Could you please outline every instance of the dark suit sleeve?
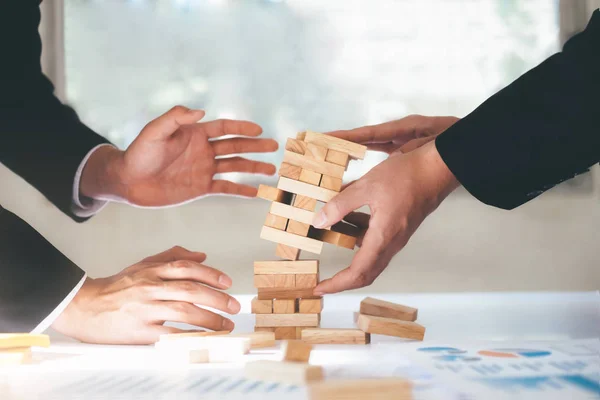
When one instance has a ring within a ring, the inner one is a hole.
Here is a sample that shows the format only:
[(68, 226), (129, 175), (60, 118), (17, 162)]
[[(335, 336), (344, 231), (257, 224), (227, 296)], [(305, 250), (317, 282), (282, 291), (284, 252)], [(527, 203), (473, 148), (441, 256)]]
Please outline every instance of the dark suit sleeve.
[(74, 111), (60, 102), (53, 94), (54, 88), (47, 78), (43, 75), (40, 62), (41, 50), (41, 42), (38, 32), (40, 17), (39, 1), (31, 0), (3, 0), (0, 4), (0, 53), (2, 57), (0, 64), (0, 161), (36, 188), (62, 211), (77, 221), (85, 220), (74, 215), (71, 208), (73, 184), (77, 169), (88, 152), (94, 147), (107, 141), (87, 127), (80, 121)]
[(442, 158), (463, 186), (478, 199), (487, 204), (506, 209), (512, 209), (530, 200), (557, 184), (584, 172), (600, 160), (600, 11), (596, 11), (585, 31), (572, 38), (565, 46), (562, 52), (551, 57), (490, 98), (473, 112), (455, 124), (436, 139), (436, 146)]

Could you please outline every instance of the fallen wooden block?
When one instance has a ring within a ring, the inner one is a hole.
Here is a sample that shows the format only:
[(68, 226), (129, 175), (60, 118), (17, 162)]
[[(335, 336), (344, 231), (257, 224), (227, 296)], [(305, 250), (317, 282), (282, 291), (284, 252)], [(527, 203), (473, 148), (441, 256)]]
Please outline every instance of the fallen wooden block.
[(275, 215), (268, 213), (265, 220), (264, 225), (272, 228), (284, 231), (286, 230), (288, 223), (288, 219)]
[(338, 192), (298, 181), (295, 181), (285, 177), (281, 177), (278, 182), (278, 188), (288, 192), (318, 200), (324, 202), (328, 202), (338, 194)]
[(48, 335), (40, 334), (14, 333), (7, 333), (5, 334), (0, 334), (0, 349), (17, 348), (42, 347), (50, 347), (50, 340)]
[(304, 341), (300, 340), (287, 340), (282, 343), (282, 353), (283, 355), (282, 360), (285, 361), (308, 363), (312, 349), (312, 345)]
[(332, 190), (338, 192), (340, 192), (342, 188), (343, 183), (341, 178), (337, 178), (328, 176), (326, 175), (322, 175), (319, 185), (321, 187)]
[(285, 191), (269, 186), (260, 183), (258, 190), (257, 197), (261, 198), (266, 200), (279, 202), (287, 204), (290, 204), (292, 197), (290, 193), (286, 193)]
[(297, 300), (295, 299), (273, 299), (273, 314), (293, 314), (296, 312), (296, 308)]
[(345, 171), (345, 168), (339, 165), (324, 161), (320, 161), (307, 156), (289, 151), (284, 151), (284, 162), (301, 167), (308, 170), (321, 174), (338, 178), (342, 178)]
[(257, 298), (259, 297), (254, 297), (251, 302), (251, 313), (256, 314), (269, 314), (273, 313), (273, 300), (269, 299), (263, 300)]
[(307, 251), (312, 253), (319, 254), (321, 253), (323, 244), (321, 241), (310, 238), (292, 234), (286, 231), (282, 231), (267, 226), (263, 226), (260, 236), (263, 239), (288, 246)]
[(301, 326), (306, 327), (315, 327), (319, 325), (320, 321), (320, 314), (256, 314), (256, 321), (255, 325), (258, 327), (297, 327)]
[(295, 287), (299, 289), (303, 289), (312, 288), (316, 287), (318, 282), (318, 275), (316, 274), (296, 274), (295, 277)]
[(325, 380), (321, 382), (311, 383), (309, 386), (310, 400), (362, 400), (366, 399), (373, 400), (410, 400), (413, 398), (412, 393), (413, 384), (407, 380), (399, 378), (383, 378), (379, 379), (374, 378), (370, 379), (334, 380)]
[(306, 151), (307, 147), (307, 143), (305, 143), (302, 139), (296, 138), (298, 139), (288, 138), (286, 142), (285, 150), (304, 155)]
[(289, 178), (295, 180), (299, 180), (302, 172), (302, 168), (298, 166), (292, 165), (288, 163), (283, 162), (280, 167), (279, 170), (279, 176), (281, 176)]
[(294, 261), (298, 260), (300, 253), (300, 249), (290, 246), (285, 245), (280, 243), (278, 243), (276, 247), (275, 254), (280, 257), (284, 259)]
[(290, 261), (284, 260), (286, 261), (254, 261), (254, 274), (317, 274), (319, 271), (319, 260), (308, 260)]
[[(315, 212), (304, 209), (302, 207), (292, 206), (281, 203), (273, 202), (271, 205), (270, 212), (271, 214), (286, 218), (290, 220), (301, 222), (305, 224), (312, 224), (314, 218)], [(315, 202), (316, 207), (316, 199)]]
[(349, 154), (339, 151), (331, 149), (328, 149), (328, 150), (325, 161), (339, 165), (343, 166), (343, 167), (347, 168), (350, 159), (349, 158)]
[(364, 159), (367, 150), (366, 146), (344, 140), (339, 138), (310, 131), (306, 131), (304, 139), (305, 143), (314, 143), (327, 148), (330, 150), (334, 150), (346, 153), (353, 159)]
[(284, 274), (278, 274), (274, 275), (254, 275), (254, 288), (296, 288), (296, 274), (290, 274), (286, 275)]
[(313, 198), (297, 194), (296, 194), (293, 201), (293, 206), (307, 211), (314, 211), (316, 208), (317, 200)]
[(414, 322), (360, 314), (357, 322), (358, 328), (365, 332), (373, 334), (379, 334), (417, 340), (423, 340), (426, 328)]
[(297, 385), (304, 385), (310, 382), (319, 381), (323, 379), (323, 371), (321, 366), (318, 366), (294, 362), (284, 362), (269, 360), (260, 360), (246, 363), (245, 368), (245, 374), (246, 378), (255, 380), (275, 382)]
[(323, 175), (319, 173), (306, 169), (302, 169), (298, 180), (312, 185), (319, 186), (321, 179)]
[(317, 314), (322, 312), (323, 308), (323, 297), (313, 299), (309, 299), (303, 298), (298, 300), (299, 302), (299, 313), (303, 313), (309, 314), (313, 313)]
[(31, 363), (32, 359), (32, 353), (30, 347), (22, 347), (20, 348), (7, 348), (0, 350), (0, 367), (5, 366), (9, 366), (27, 364)]
[(159, 336), (159, 341), (165, 341), (176, 340), (185, 338), (198, 337), (219, 336), (228, 335), (232, 331), (194, 331), (190, 332), (179, 333), (165, 334)]
[(357, 329), (325, 328), (305, 328), (302, 332), (302, 340), (312, 344), (370, 344), (370, 334)]
[(240, 333), (236, 333), (229, 336), (235, 337), (248, 338), (250, 341), (250, 349), (254, 349), (270, 347), (274, 347), (276, 343), (275, 333), (271, 331), (258, 331), (260, 332)]
[(308, 234), (310, 228), (310, 224), (307, 224), (300, 222), (292, 220), (289, 220), (288, 224), (286, 228), (286, 231), (293, 234), (306, 237)]
[(369, 297), (367, 297), (360, 302), (360, 314), (369, 315), (408, 321), (417, 321), (418, 309), (390, 302)]
[(308, 288), (304, 289), (298, 288), (287, 289), (283, 288), (258, 288), (258, 299), (262, 300), (273, 299), (316, 299), (320, 297), (313, 294), (313, 288)]

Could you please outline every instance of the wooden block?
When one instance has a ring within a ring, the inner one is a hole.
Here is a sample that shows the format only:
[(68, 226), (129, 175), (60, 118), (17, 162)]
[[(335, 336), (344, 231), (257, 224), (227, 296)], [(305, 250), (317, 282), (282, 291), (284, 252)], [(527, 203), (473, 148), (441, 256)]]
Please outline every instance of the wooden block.
[(264, 223), (264, 225), (272, 228), (285, 231), (288, 223), (288, 219), (275, 215), (268, 213), (266, 219)]
[(304, 331), (302, 330), (307, 328), (305, 327), (295, 327), (295, 339), (299, 340), (300, 338), (301, 340), (301, 332)]
[(299, 327), (297, 326), (315, 327), (319, 325), (319, 314), (256, 314), (256, 327), (278, 327), (282, 326), (287, 327)]
[(356, 242), (356, 237), (354, 237), (330, 230), (311, 228), (309, 233), (309, 237), (313, 239), (335, 245), (341, 247), (350, 249), (354, 249)]
[(373, 400), (409, 400), (413, 399), (412, 389), (413, 385), (410, 381), (400, 378), (367, 378), (369, 379), (335, 380), (324, 380), (320, 382), (314, 382), (309, 385), (310, 400), (362, 400), (366, 399)]
[[(359, 237), (363, 232), (361, 229), (356, 226), (347, 223), (342, 221), (341, 221), (331, 226), (331, 230), (335, 232), (343, 233), (343, 234), (354, 237)], [(280, 204), (278, 203), (272, 203), (275, 204)]]
[[(278, 184), (278, 188), (284, 191), (311, 198), (320, 201), (325, 202), (329, 201), (338, 194), (338, 192), (301, 182), (292, 180), (288, 178), (280, 177)], [(314, 209), (308, 210), (313, 212)]]
[(288, 138), (286, 142), (285, 150), (295, 153), (299, 154), (304, 155), (306, 151), (307, 145), (304, 141), (296, 139), (290, 138)]
[(296, 195), (294, 198), (293, 203), (293, 207), (299, 208), (304, 210), (307, 211), (313, 212), (316, 208), (317, 200), (312, 198), (300, 195)]
[(254, 275), (254, 288), (295, 288), (295, 274), (289, 274), (287, 275), (283, 274), (279, 274), (275, 275)]
[(284, 162), (301, 167), (321, 174), (339, 178), (342, 178), (345, 172), (345, 168), (335, 164), (317, 160), (308, 156), (288, 151), (284, 151)]
[(330, 149), (346, 153), (352, 158), (357, 159), (364, 159), (367, 150), (366, 146), (355, 143), (331, 136), (309, 131), (306, 131), (304, 141), (307, 143), (314, 143)]
[(286, 199), (289, 199), (289, 193), (286, 193), (285, 191), (262, 184), (260, 184), (258, 190), (257, 197), (267, 200), (271, 201), (275, 201), (285, 203), (287, 203)]
[(297, 141), (298, 140), (303, 141), (305, 140), (306, 132), (304, 131), (302, 132), (298, 132), (296, 136)]
[(318, 280), (318, 275), (316, 274), (296, 274), (295, 277), (295, 287), (299, 289), (308, 288), (313, 288), (317, 286)]
[(313, 346), (310, 344), (301, 340), (287, 340), (282, 343), (282, 353), (283, 355), (282, 360), (285, 361), (305, 363), (308, 363)]
[(323, 244), (321, 241), (310, 238), (300, 236), (287, 232), (272, 228), (267, 226), (263, 226), (260, 236), (263, 239), (293, 247), (313, 253), (317, 254), (321, 253)]
[[(189, 352), (207, 349), (210, 362), (235, 362), (240, 361), (244, 355), (249, 353), (251, 346), (251, 340), (247, 337), (235, 337), (228, 334), (223, 336), (195, 337), (182, 338), (178, 340), (160, 341), (155, 344), (155, 348), (162, 352), (170, 353), (175, 352), (180, 354), (185, 352)], [(197, 356), (201, 355), (200, 351)]]
[(347, 168), (350, 159), (348, 154), (347, 153), (331, 149), (328, 149), (327, 155), (326, 156), (325, 161), (333, 163), (344, 167)]
[(409, 321), (417, 321), (418, 309), (398, 304), (369, 297), (367, 297), (360, 302), (360, 313), (362, 314)]
[(273, 313), (273, 304), (272, 300), (261, 300), (257, 298), (259, 297), (254, 297), (251, 302), (251, 313), (256, 314), (269, 314)]
[(326, 175), (322, 175), (321, 180), (319, 186), (328, 189), (338, 192), (340, 192), (342, 188), (342, 179), (338, 178), (331, 177)]
[(323, 297), (312, 299), (299, 299), (299, 313), (306, 314), (316, 313), (317, 314), (322, 312), (323, 308)]
[(317, 274), (319, 271), (319, 260), (309, 260), (289, 261), (254, 261), (254, 274)]
[(292, 340), (297, 338), (297, 328), (295, 327), (274, 327), (274, 333), (277, 341), (278, 340), (283, 340), (292, 339)]
[(322, 328), (305, 328), (302, 332), (302, 340), (312, 344), (370, 344), (370, 334), (357, 329), (344, 329)]
[(159, 336), (159, 341), (167, 341), (193, 337), (197, 337), (220, 336), (227, 335), (232, 331), (192, 331), (194, 332), (189, 332), (169, 334), (164, 334)]
[(272, 331), (257, 331), (259, 332), (243, 333), (239, 333), (229, 335), (235, 337), (239, 337), (246, 338), (250, 339), (250, 348), (255, 349), (269, 347), (273, 347), (276, 345), (275, 340), (275, 333)]
[[(274, 215), (280, 216), (288, 219), (304, 223), (311, 225), (314, 218), (315, 213), (311, 211), (295, 206), (286, 205), (281, 203), (273, 202), (271, 204), (270, 213)], [(297, 196), (296, 199), (299, 197), (303, 197), (298, 201), (302, 201), (307, 202), (303, 199), (309, 199), (302, 196)], [(316, 200), (312, 199), (314, 203), (313, 210), (316, 205)]]
[(305, 169), (302, 169), (298, 180), (312, 185), (319, 186), (319, 185), (321, 181), (322, 174)]
[(308, 364), (293, 362), (283, 362), (271, 360), (259, 360), (246, 363), (244, 370), (246, 378), (254, 380), (275, 382), (296, 385), (305, 385), (310, 382), (314, 382), (322, 380), (324, 375), (322, 367)]
[(298, 260), (300, 253), (300, 249), (282, 244), (277, 244), (275, 252), (276, 255), (287, 260), (295, 261)]
[(295, 180), (297, 180), (301, 177), (302, 168), (298, 166), (293, 165), (283, 162), (280, 167), (279, 170), (279, 175), (285, 177)]
[(306, 224), (301, 222), (290, 220), (286, 229), (286, 231), (296, 235), (307, 237), (310, 228), (310, 224)]
[(298, 288), (291, 289), (279, 288), (258, 288), (258, 298), (262, 300), (263, 299), (294, 299), (298, 298), (307, 299), (315, 299), (320, 297), (313, 294), (313, 288), (302, 289)]
[(379, 334), (417, 340), (423, 340), (426, 328), (414, 322), (366, 315), (360, 313), (357, 323), (359, 329), (372, 334)]
[[(6, 366), (19, 365), (31, 363), (32, 359), (32, 353), (30, 347), (19, 347), (15, 348), (7, 348), (0, 350), (0, 367)], [(1, 388), (0, 392), (2, 392)]]
[(273, 299), (273, 314), (295, 314), (296, 310), (297, 299)]
[(314, 143), (307, 143), (306, 145), (306, 149), (304, 154), (308, 157), (318, 160), (323, 161), (325, 161), (328, 150), (326, 147), (320, 146)]
[(170, 363), (183, 364), (189, 364), (210, 363), (210, 354), (209, 349), (160, 349), (157, 353), (161, 358), (162, 362)]
[(14, 333), (6, 333), (4, 334), (0, 334), (0, 349), (17, 348), (42, 347), (50, 347), (50, 340), (48, 335), (40, 334)]

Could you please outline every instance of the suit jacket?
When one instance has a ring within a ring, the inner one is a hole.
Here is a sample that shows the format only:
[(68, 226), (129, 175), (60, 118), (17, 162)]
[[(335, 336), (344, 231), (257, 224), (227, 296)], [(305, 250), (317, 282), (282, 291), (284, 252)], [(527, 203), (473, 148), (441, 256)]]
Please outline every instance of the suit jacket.
[[(83, 221), (71, 211), (73, 182), (76, 172), (85, 155), (94, 147), (107, 141), (85, 126), (72, 109), (64, 105), (54, 96), (52, 83), (42, 74), (40, 59), (41, 53), (41, 42), (38, 32), (40, 13), (39, 0), (1, 0), (0, 8), (0, 161), (35, 187), (62, 211), (77, 221)], [(31, 331), (61, 303), (83, 277), (84, 272), (64, 256), (32, 228), (13, 214), (0, 208), (0, 332)]]
[(437, 149), (449, 168), (468, 191), (484, 203), (506, 209), (512, 209), (530, 200), (559, 183), (584, 172), (600, 160), (600, 11), (596, 10), (586, 29), (568, 41), (561, 52), (551, 57), (484, 102), (481, 106), (436, 138)]

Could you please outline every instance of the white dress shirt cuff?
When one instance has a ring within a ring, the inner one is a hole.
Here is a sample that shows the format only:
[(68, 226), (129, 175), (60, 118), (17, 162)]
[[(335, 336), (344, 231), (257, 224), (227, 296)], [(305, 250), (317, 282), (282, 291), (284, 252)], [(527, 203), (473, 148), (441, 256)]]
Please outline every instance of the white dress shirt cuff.
[(110, 144), (100, 144), (89, 151), (80, 164), (76, 172), (74, 180), (72, 196), (72, 210), (75, 215), (82, 218), (88, 218), (94, 215), (103, 209), (108, 203), (108, 201), (88, 198), (81, 198), (80, 193), (80, 183), (83, 170), (92, 154), (98, 149), (105, 146), (113, 146)]

